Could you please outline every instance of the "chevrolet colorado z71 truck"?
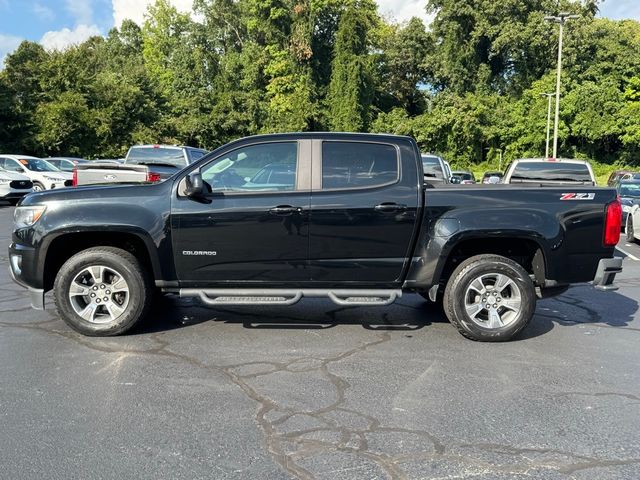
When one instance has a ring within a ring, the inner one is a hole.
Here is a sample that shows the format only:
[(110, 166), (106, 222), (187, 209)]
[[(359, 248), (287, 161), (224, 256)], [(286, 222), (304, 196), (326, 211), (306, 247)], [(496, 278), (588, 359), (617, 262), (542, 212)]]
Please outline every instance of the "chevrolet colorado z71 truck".
[(14, 230), (9, 253), (11, 273), (16, 281), (30, 290), (33, 308), (44, 308), (44, 293), (53, 289), (57, 310), (70, 327), (88, 336), (118, 335), (130, 329), (144, 317), (157, 291), (199, 298), (205, 305), (292, 305), (304, 297), (326, 297), (339, 305), (388, 305), (406, 293), (415, 292), (444, 305), (445, 314), (464, 336), (479, 341), (500, 341), (512, 338), (531, 321), (538, 297), (563, 292), (571, 283), (592, 281), (597, 289), (610, 290), (622, 264), (613, 254), (620, 235), (621, 209), (615, 190), (589, 186), (553, 187), (486, 185), (435, 188), (424, 183), (422, 159), (414, 139), (389, 135), (308, 133), (248, 137), (223, 146), (161, 183), (132, 186), (93, 186), (27, 195), (16, 209)]

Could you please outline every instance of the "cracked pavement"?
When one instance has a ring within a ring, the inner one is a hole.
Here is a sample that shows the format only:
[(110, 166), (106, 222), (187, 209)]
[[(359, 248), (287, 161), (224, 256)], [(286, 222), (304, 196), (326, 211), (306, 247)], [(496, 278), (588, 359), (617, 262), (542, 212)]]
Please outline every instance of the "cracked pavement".
[[(9, 280), (6, 249), (0, 252), (0, 478), (279, 479), (513, 479), (640, 479), (640, 312), (640, 263), (626, 258), (618, 292), (601, 293), (586, 285), (574, 287), (560, 297), (540, 301), (532, 324), (512, 343), (479, 345), (460, 336), (437, 308), (409, 294), (389, 308), (337, 307), (327, 300), (306, 300), (292, 307), (244, 307), (205, 309), (196, 300), (164, 299), (156, 305), (148, 321), (129, 336), (103, 339), (82, 337), (60, 322), (49, 298), (47, 312), (31, 311), (25, 291)], [(12, 208), (0, 206), (1, 244), (8, 245)], [(639, 245), (623, 247), (639, 256)]]

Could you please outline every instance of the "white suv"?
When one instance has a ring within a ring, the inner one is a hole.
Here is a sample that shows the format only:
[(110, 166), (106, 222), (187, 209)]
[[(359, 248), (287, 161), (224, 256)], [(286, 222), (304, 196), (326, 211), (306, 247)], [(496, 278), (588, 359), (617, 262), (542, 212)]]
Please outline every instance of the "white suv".
[(29, 178), (20, 174), (6, 171), (0, 168), (0, 200), (8, 201), (12, 205), (16, 205), (23, 196), (33, 191), (33, 185)]
[(45, 160), (35, 157), (20, 155), (10, 155), (0, 154), (0, 168), (27, 176), (33, 183), (33, 191), (40, 191), (61, 188), (72, 185), (72, 173), (62, 171)]

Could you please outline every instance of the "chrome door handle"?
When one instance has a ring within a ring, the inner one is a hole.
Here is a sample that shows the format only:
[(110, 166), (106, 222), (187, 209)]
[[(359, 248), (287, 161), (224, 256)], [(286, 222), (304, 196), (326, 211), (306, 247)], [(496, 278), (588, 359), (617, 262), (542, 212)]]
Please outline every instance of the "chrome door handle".
[(287, 205), (281, 205), (271, 208), (269, 211), (271, 214), (279, 216), (287, 216), (291, 215), (295, 213), (301, 213), (303, 209), (299, 207), (295, 207)]
[(376, 211), (385, 213), (403, 211), (407, 209), (407, 206), (403, 204), (399, 204), (390, 202), (386, 202), (373, 207)]

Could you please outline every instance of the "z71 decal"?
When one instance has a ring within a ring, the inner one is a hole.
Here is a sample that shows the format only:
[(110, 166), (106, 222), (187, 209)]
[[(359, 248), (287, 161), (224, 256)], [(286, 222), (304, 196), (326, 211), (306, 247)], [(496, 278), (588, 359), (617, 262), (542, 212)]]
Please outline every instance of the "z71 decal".
[(560, 199), (561, 200), (594, 200), (595, 198), (595, 193), (563, 193)]

